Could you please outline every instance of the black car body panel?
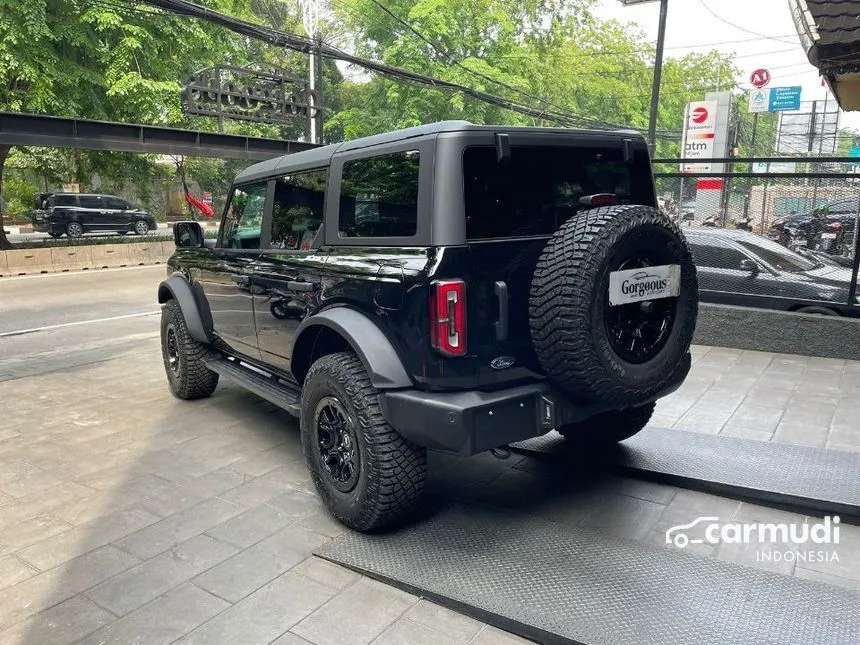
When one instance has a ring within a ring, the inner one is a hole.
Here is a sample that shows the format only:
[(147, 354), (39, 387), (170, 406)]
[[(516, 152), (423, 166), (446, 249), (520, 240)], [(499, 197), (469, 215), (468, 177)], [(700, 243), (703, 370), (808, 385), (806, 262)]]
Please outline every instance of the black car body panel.
[[(707, 228), (683, 228), (684, 233), (691, 248), (699, 277), (700, 297), (703, 302), (794, 311), (806, 307), (825, 307), (846, 316), (860, 317), (860, 307), (849, 305), (851, 270), (795, 253), (771, 240), (745, 231)], [(741, 261), (753, 262), (758, 269), (742, 268)]]
[[(384, 414), (394, 428), (421, 444), (468, 454), (547, 432), (544, 399), (565, 419), (582, 419), (608, 408), (571, 400), (549, 386), (531, 347), (527, 319), (530, 275), (547, 240), (560, 225), (579, 210), (582, 195), (613, 192), (621, 202), (657, 206), (646, 142), (636, 133), (507, 128), (446, 122), (319, 148), (256, 164), (238, 175), (225, 209), (216, 248), (207, 248), (199, 241), (192, 247), (178, 248), (168, 263), (169, 282), (183, 280), (200, 293), (211, 314), (212, 343), (222, 352), (299, 386), (313, 361), (323, 354), (352, 349), (360, 358), (381, 398)], [(449, 356), (431, 347), (431, 294), (436, 285), (453, 279), (465, 282), (467, 330), (463, 355)], [(481, 169), (505, 162), (507, 174), (527, 173), (542, 202), (514, 201), (517, 210), (491, 211), (502, 195), (512, 195), (507, 180), (493, 182)], [(540, 170), (517, 164), (536, 150), (554, 161)], [(496, 135), (501, 131), (508, 137), (510, 160), (497, 159)], [(662, 394), (674, 391), (689, 369), (689, 362)], [(495, 228), (477, 224), (490, 218)]]
[(57, 236), (66, 234), (70, 223), (76, 223), (80, 225), (82, 233), (101, 232), (113, 232), (120, 233), (135, 232), (135, 224), (140, 221), (146, 222), (148, 230), (156, 230), (157, 224), (152, 214), (147, 211), (135, 207), (117, 196), (98, 194), (56, 193), (42, 193), (36, 196), (32, 219), (34, 230)]

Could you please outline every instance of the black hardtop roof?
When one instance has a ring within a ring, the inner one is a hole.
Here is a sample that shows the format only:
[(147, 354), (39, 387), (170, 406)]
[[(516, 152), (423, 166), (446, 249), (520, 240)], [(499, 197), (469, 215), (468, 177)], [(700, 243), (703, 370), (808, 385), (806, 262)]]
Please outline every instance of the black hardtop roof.
[(276, 175), (279, 169), (289, 165), (291, 169), (296, 170), (323, 166), (329, 164), (333, 155), (338, 152), (353, 150), (443, 133), (458, 132), (524, 132), (590, 135), (609, 135), (642, 138), (641, 133), (633, 130), (587, 130), (556, 128), (525, 127), (501, 125), (476, 125), (469, 122), (452, 120), (433, 123), (355, 139), (278, 157), (252, 165), (237, 175), (234, 183), (243, 183), (261, 179)]

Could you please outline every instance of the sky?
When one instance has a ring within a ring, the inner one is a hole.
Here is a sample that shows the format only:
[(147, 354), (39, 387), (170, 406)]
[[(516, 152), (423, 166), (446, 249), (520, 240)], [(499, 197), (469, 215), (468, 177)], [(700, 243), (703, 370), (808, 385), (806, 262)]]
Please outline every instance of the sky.
[[(722, 53), (736, 53), (736, 64), (742, 71), (738, 79), (743, 90), (750, 88), (749, 78), (752, 71), (758, 68), (770, 69), (772, 77), (770, 87), (802, 85), (802, 101), (824, 100), (827, 89), (823, 87), (816, 68), (810, 64), (801, 45), (790, 13), (789, 0), (669, 0), (668, 5), (665, 51), (666, 56), (681, 56), (691, 52), (704, 52), (714, 48)], [(650, 39), (656, 41), (659, 21), (659, 1), (626, 7), (618, 0), (598, 0), (598, 15), (603, 18), (613, 18), (623, 22), (635, 23)], [(841, 115), (841, 126), (860, 130), (860, 112), (846, 112)]]

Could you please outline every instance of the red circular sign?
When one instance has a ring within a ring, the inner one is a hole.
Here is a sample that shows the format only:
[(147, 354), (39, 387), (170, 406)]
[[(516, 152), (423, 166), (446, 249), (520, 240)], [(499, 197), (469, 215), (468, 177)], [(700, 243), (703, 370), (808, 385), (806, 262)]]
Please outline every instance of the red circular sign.
[(703, 107), (697, 107), (692, 111), (691, 115), (691, 119), (694, 123), (698, 124), (702, 123), (708, 119), (709, 114), (707, 109)]
[(771, 81), (771, 75), (769, 70), (761, 68), (755, 70), (751, 73), (750, 80), (751, 84), (756, 88), (763, 88)]

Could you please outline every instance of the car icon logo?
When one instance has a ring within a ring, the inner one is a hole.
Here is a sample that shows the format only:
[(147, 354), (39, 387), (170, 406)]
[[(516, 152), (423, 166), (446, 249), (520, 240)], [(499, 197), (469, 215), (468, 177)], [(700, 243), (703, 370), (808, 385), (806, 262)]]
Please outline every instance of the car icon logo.
[(673, 544), (679, 548), (684, 548), (689, 544), (697, 544), (705, 542), (700, 538), (691, 538), (684, 532), (704, 522), (715, 522), (720, 521), (718, 517), (709, 517), (699, 517), (692, 522), (687, 524), (673, 526), (668, 529), (665, 534), (665, 540), (667, 544)]

